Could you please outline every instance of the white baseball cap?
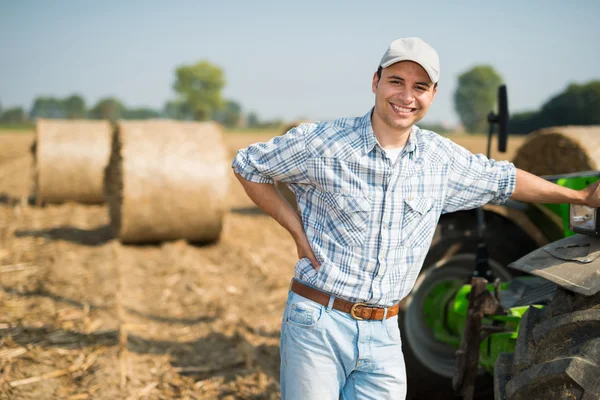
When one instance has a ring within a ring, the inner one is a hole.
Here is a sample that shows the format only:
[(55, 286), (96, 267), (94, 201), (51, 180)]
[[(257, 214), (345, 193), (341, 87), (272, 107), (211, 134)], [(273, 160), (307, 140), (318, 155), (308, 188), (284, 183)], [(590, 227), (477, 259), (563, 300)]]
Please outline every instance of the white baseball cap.
[(439, 82), (440, 71), (439, 56), (435, 49), (418, 37), (411, 37), (398, 39), (392, 42), (383, 56), (379, 64), (382, 68), (386, 68), (395, 63), (402, 61), (412, 61), (417, 63), (424, 68), (433, 83)]

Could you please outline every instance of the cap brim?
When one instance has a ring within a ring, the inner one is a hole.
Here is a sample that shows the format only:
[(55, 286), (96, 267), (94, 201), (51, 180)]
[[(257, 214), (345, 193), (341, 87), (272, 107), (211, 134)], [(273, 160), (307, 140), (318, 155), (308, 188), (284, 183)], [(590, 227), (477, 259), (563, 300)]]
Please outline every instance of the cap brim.
[(386, 68), (395, 63), (403, 61), (411, 61), (416, 63), (420, 65), (426, 72), (433, 83), (437, 83), (439, 79), (439, 75), (431, 68), (423, 64), (418, 60), (413, 58), (407, 57), (396, 57), (380, 65), (382, 68)]

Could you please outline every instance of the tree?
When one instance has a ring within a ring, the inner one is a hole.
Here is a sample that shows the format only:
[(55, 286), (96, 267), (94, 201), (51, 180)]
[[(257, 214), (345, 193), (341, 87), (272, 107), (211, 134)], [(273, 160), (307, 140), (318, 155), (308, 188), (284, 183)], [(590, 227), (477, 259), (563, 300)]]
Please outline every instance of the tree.
[(539, 111), (533, 111), (517, 113), (511, 116), (509, 123), (509, 129), (511, 133), (524, 134), (529, 133), (535, 130), (547, 127), (566, 125), (593, 125), (600, 124), (600, 81), (596, 80), (581, 85), (575, 84), (571, 84), (561, 93), (553, 97), (543, 104)]
[(458, 81), (458, 86), (454, 96), (455, 105), (455, 109), (467, 131), (472, 132), (485, 132), (487, 125), (487, 115), (492, 111), (496, 104), (498, 86), (502, 83), (502, 78), (491, 66), (485, 65), (475, 66), (475, 67), (459, 76)]
[(174, 90), (180, 95), (180, 101), (184, 101), (192, 106), (194, 119), (202, 121), (210, 119), (215, 111), (219, 110), (223, 105), (223, 101), (221, 92), (225, 84), (224, 74), (221, 68), (206, 61), (202, 61), (195, 64), (181, 66), (176, 69), (176, 80), (174, 84)]
[(121, 117), (125, 109), (124, 105), (116, 98), (106, 98), (99, 100), (97, 104), (90, 110), (89, 114), (91, 118), (96, 119), (106, 119), (111, 121), (115, 121)]
[(140, 120), (158, 118), (160, 117), (160, 112), (149, 108), (145, 108), (141, 108), (127, 109), (122, 112), (122, 118), (127, 119), (131, 119)]
[(595, 80), (582, 85), (574, 84), (569, 85), (565, 91), (549, 100), (542, 106), (539, 117), (545, 126), (572, 125), (589, 125), (600, 124), (600, 80)]
[(43, 118), (66, 118), (66, 112), (65, 105), (62, 100), (54, 97), (37, 97), (34, 101), (30, 113), (30, 119)]
[(184, 101), (167, 101), (164, 106), (163, 111), (163, 115), (170, 119), (181, 120), (193, 120), (194, 118), (193, 107), (188, 103)]
[(539, 128), (541, 124), (539, 112), (537, 111), (525, 111), (527, 112), (522, 112), (511, 114), (509, 121), (508, 129), (511, 134), (526, 134), (531, 132)]
[(72, 95), (64, 99), (61, 99), (53, 97), (38, 97), (35, 99), (30, 112), (30, 119), (41, 118), (56, 118), (60, 119), (67, 118), (72, 119), (85, 118), (86, 114), (85, 103), (84, 99), (78, 95)]
[(240, 104), (232, 100), (227, 100), (223, 108), (215, 113), (214, 118), (217, 121), (228, 127), (234, 127), (238, 125), (242, 114), (242, 109)]
[(0, 122), (5, 123), (21, 123), (26, 122), (26, 116), (24, 111), (22, 107), (15, 107), (4, 110), (0, 118)]
[(80, 95), (73, 94), (63, 100), (63, 107), (66, 114), (66, 118), (71, 119), (81, 119), (86, 117), (86, 109), (85, 100)]
[(255, 112), (250, 112), (247, 117), (247, 121), (248, 127), (252, 128), (254, 127), (258, 127), (260, 123), (258, 116)]

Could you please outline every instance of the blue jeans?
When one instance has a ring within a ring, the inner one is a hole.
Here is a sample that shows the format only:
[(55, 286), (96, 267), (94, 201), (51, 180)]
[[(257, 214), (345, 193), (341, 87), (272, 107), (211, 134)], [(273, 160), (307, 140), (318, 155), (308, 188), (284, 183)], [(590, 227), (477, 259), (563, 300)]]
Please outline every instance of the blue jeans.
[(282, 400), (304, 400), (371, 399), (382, 400), (386, 399), (403, 400), (406, 396), (406, 373), (397, 316), (381, 321), (360, 321), (353, 319), (351, 315), (331, 308), (332, 299), (328, 306), (324, 306), (290, 291), (283, 316), (280, 347), (281, 361), (280, 377)]

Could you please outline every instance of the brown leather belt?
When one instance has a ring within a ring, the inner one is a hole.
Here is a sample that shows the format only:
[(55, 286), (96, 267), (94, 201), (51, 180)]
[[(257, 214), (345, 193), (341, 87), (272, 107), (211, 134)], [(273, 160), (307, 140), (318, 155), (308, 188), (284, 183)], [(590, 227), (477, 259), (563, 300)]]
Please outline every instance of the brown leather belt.
[[(348, 313), (356, 320), (382, 320), (384, 315), (384, 308), (370, 306), (365, 303), (354, 303), (337, 298), (336, 297), (333, 303), (333, 308), (340, 311)], [(314, 288), (307, 286), (294, 279), (291, 283), (290, 288), (293, 292), (301, 296), (318, 303), (324, 306), (328, 306), (329, 302), (331, 296)], [(399, 303), (388, 308), (386, 319), (397, 315), (399, 311)]]

